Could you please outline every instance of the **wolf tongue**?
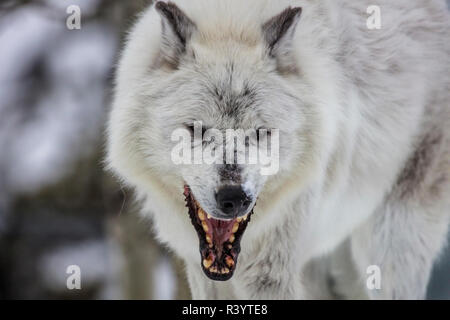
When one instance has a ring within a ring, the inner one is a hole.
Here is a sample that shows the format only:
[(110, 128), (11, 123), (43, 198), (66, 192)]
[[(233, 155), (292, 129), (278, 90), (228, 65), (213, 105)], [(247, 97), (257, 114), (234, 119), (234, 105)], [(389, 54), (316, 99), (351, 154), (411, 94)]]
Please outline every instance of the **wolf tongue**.
[(211, 232), (213, 236), (213, 241), (215, 245), (219, 255), (221, 254), (223, 248), (223, 244), (227, 241), (228, 241), (232, 233), (232, 229), (236, 221), (236, 219), (228, 221), (217, 220), (212, 218), (208, 220), (211, 227)]

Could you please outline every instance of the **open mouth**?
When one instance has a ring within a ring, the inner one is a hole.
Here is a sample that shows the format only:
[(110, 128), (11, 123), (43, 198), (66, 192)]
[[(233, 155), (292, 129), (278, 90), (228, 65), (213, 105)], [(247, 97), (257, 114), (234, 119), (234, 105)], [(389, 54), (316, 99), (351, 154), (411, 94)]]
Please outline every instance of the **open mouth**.
[(220, 220), (212, 218), (209, 214), (204, 211), (194, 197), (189, 187), (185, 184), (184, 193), (191, 221), (198, 234), (202, 268), (205, 273), (210, 279), (218, 281), (224, 281), (229, 280), (232, 276), (236, 267), (238, 256), (240, 252), (240, 241), (253, 213), (253, 209), (247, 215), (230, 220)]

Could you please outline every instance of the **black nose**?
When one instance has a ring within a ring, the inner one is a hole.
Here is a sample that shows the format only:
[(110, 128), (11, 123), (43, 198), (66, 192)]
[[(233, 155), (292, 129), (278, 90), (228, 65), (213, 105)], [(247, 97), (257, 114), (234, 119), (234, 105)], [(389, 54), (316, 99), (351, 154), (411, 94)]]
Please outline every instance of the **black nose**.
[(227, 186), (220, 188), (216, 195), (217, 204), (220, 210), (226, 215), (232, 217), (236, 217), (240, 215), (245, 213), (251, 203), (251, 199), (249, 199), (243, 189), (239, 186)]

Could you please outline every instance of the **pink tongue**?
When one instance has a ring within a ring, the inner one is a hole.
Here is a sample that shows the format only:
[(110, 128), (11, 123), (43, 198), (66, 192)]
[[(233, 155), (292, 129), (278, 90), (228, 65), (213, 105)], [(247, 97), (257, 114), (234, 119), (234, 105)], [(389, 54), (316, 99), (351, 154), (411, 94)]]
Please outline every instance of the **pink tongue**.
[(213, 242), (220, 247), (229, 239), (232, 233), (232, 229), (234, 224), (236, 221), (236, 219), (228, 221), (218, 220), (211, 218), (212, 219), (208, 219), (208, 221), (211, 227), (212, 231), (213, 238)]

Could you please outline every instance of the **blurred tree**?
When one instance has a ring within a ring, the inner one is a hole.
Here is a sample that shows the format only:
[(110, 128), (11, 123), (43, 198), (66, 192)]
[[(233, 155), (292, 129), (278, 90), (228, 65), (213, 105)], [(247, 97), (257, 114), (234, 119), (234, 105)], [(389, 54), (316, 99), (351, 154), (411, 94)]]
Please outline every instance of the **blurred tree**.
[[(0, 90), (0, 147), (3, 151), (0, 160), (0, 298), (83, 298), (87, 299), (110, 298), (144, 299), (155, 298), (190, 298), (181, 264), (156, 242), (151, 234), (151, 223), (138, 216), (131, 191), (122, 189), (102, 167), (102, 133), (110, 99), (113, 71), (119, 47), (126, 31), (132, 24), (137, 14), (152, 1), (90, 0), (13, 0), (0, 2), (0, 46), (5, 49), (0, 54)], [(71, 4), (79, 4), (82, 10), (82, 30), (70, 31), (65, 27), (66, 7)], [(82, 290), (67, 290), (65, 283), (67, 277), (66, 268), (69, 264), (79, 264), (82, 272)], [(167, 278), (169, 283), (155, 283), (155, 271), (173, 275), (174, 279)], [(162, 296), (158, 289), (165, 286), (172, 291)], [(160, 269), (160, 261), (170, 261)], [(22, 57), (20, 63), (15, 63), (17, 55)]]

